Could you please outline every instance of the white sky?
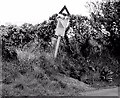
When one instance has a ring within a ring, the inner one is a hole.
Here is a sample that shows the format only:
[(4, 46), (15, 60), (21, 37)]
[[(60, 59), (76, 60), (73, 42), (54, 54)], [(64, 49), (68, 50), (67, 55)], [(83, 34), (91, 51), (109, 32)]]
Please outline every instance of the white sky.
[(13, 24), (22, 25), (24, 23), (29, 23), (36, 24), (41, 22), (45, 20), (49, 20), (47, 19), (54, 14), (59, 12), (62, 8), (65, 4), (66, 5), (68, 9), (71, 14), (75, 14), (75, 15), (77, 14), (88, 15), (88, 10), (85, 6), (86, 2), (89, 1), (97, 1), (95, 0), (0, 0), (0, 25), (3, 24), (9, 23)]

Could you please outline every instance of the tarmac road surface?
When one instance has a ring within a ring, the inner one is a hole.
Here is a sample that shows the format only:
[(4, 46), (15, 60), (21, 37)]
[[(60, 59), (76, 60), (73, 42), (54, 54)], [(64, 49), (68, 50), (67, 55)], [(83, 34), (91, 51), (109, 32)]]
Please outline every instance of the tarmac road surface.
[[(120, 96), (120, 87), (119, 90), (118, 90), (118, 87), (115, 88), (111, 88), (111, 89), (102, 89), (103, 90), (89, 91), (89, 92), (86, 92), (82, 94), (83, 96), (118, 96), (119, 95)], [(118, 91), (119, 91), (119, 92)]]

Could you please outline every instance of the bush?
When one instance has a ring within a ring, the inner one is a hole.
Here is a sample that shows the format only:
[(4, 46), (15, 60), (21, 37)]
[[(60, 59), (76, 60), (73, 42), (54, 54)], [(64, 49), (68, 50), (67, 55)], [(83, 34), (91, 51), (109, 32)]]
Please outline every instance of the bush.
[[(56, 17), (58, 16), (56, 15), (52, 15), (54, 16), (49, 19), (49, 21), (45, 21), (42, 23), (34, 26), (31, 24), (24, 24), (20, 27), (14, 26), (15, 25), (5, 26), (1, 26), (0, 29), (0, 36), (2, 39), (3, 46), (2, 47), (2, 58), (4, 58), (4, 62), (6, 60), (10, 62), (10, 61), (14, 60), (20, 63), (15, 65), (19, 67), (14, 67), (22, 74), (26, 74), (24, 73), (28, 70), (36, 70), (35, 67), (36, 65), (38, 69), (41, 68), (48, 74), (46, 75), (56, 74), (58, 70), (58, 72), (77, 79), (85, 81), (90, 79), (91, 80), (98, 80), (103, 78), (101, 77), (109, 77), (109, 75), (102, 74), (103, 72), (102, 68), (106, 66), (113, 72), (114, 76), (119, 77), (119, 72), (118, 67), (119, 63), (117, 61), (115, 56), (111, 55), (111, 53), (107, 47), (109, 47), (109, 42), (106, 35), (102, 32), (98, 32), (96, 28), (94, 28), (98, 26), (97, 24), (93, 25), (91, 21), (91, 20), (86, 17), (82, 16), (78, 16), (72, 15), (70, 17), (70, 24), (68, 28), (72, 28), (73, 30), (71, 33), (74, 35), (70, 38), (69, 39), (67, 32), (65, 32), (65, 36), (61, 40), (59, 49), (58, 54), (56, 60), (54, 57), (54, 45), (51, 45), (53, 37), (57, 37), (55, 35), (55, 30), (57, 22)], [(14, 65), (9, 65), (12, 66)]]

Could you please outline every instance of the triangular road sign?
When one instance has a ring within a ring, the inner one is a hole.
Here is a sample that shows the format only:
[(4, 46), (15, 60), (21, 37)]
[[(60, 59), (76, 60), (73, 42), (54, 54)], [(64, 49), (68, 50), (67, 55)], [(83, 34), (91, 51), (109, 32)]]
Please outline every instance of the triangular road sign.
[[(66, 6), (64, 6), (59, 13), (60, 14), (64, 15), (65, 16), (70, 16), (70, 14)], [(66, 12), (65, 13), (65, 11), (66, 11)]]

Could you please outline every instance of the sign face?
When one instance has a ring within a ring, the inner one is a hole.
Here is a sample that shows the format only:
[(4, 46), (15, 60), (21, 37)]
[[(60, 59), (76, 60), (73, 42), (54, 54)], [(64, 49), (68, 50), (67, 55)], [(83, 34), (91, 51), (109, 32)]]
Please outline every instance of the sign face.
[(60, 36), (64, 36), (66, 28), (67, 28), (69, 24), (69, 20), (67, 19), (60, 19), (59, 17), (57, 27), (56, 26), (56, 31), (55, 35)]

